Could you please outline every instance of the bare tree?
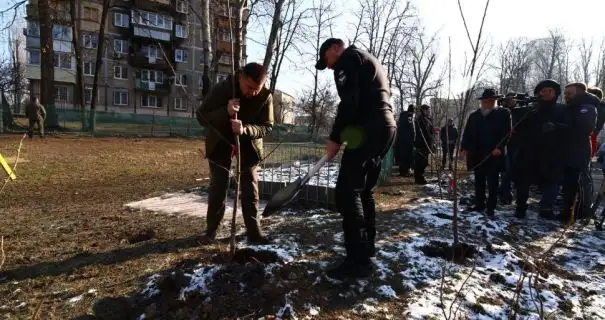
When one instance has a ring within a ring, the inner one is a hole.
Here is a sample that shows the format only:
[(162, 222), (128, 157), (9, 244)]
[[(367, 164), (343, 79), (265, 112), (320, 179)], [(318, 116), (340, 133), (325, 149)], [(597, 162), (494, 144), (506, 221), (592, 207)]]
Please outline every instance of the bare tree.
[(440, 88), (442, 84), (441, 78), (432, 79), (433, 73), (433, 69), (436, 63), (437, 55), (434, 49), (435, 39), (435, 35), (428, 39), (423, 35), (422, 31), (415, 40), (413, 45), (410, 49), (410, 54), (411, 62), (408, 68), (403, 71), (406, 79), (402, 82), (411, 89), (412, 95), (416, 105), (421, 105), (425, 97), (432, 92)]
[(605, 90), (605, 38), (604, 38), (598, 51), (598, 56), (597, 56), (595, 65), (594, 69), (594, 73), (596, 78), (595, 80), (595, 84), (600, 88)]
[(561, 78), (565, 68), (564, 63), (565, 58), (564, 57), (567, 45), (565, 37), (559, 30), (549, 30), (549, 35), (547, 38), (535, 40), (532, 44), (533, 47), (537, 78), (535, 82), (545, 79), (559, 79)]
[(579, 59), (575, 67), (574, 73), (574, 77), (576, 81), (580, 81), (589, 84), (591, 80), (591, 78), (593, 71), (591, 68), (592, 64), (593, 50), (593, 41), (591, 40), (589, 41), (584, 38), (582, 38), (578, 47)]
[[(211, 88), (210, 66), (212, 55), (211, 28), (210, 1), (212, 0), (201, 0), (201, 9), (202, 14), (199, 18), (201, 24), (203, 53), (203, 62), (204, 60), (203, 73), (202, 96), (206, 96), (209, 92)], [(214, 79), (217, 77), (211, 77)]]
[(279, 31), (282, 27), (284, 22), (282, 15), (282, 9), (286, 0), (272, 0), (273, 8), (273, 14), (270, 32), (267, 44), (264, 58), (263, 63), (263, 68), (268, 69), (271, 63), (273, 55), (276, 49), (276, 45)]
[[(82, 130), (84, 131), (87, 127), (86, 123), (85, 108), (84, 85), (83, 63), (82, 52), (82, 47), (81, 47), (79, 34), (80, 26), (79, 20), (77, 17), (77, 0), (70, 0), (70, 12), (72, 32), (72, 47), (73, 45), (76, 61), (76, 83), (74, 97), (78, 98), (78, 102), (81, 112), (81, 120)], [(76, 105), (75, 100), (73, 105)]]
[(41, 72), (40, 89), (40, 102), (46, 107), (47, 115), (45, 122), (46, 128), (59, 128), (59, 121), (57, 111), (54, 105), (54, 57), (52, 32), (53, 24), (51, 16), (50, 0), (38, 0), (38, 8), (40, 31)]
[(102, 13), (101, 11), (100, 28), (98, 38), (97, 54), (96, 59), (95, 68), (95, 72), (93, 80), (91, 99), (90, 115), (89, 120), (89, 128), (90, 132), (94, 133), (96, 125), (96, 107), (98, 91), (99, 72), (97, 71), (101, 70), (102, 59), (105, 48), (105, 36), (106, 22), (110, 7), (110, 0), (103, 0)]
[(528, 89), (528, 84), (532, 61), (531, 51), (532, 47), (529, 41), (523, 38), (509, 39), (506, 43), (500, 45), (497, 60), (498, 58), (498, 66), (496, 67), (499, 71), (499, 88), (500, 92), (506, 92), (510, 91), (521, 92), (526, 92)]
[(326, 132), (329, 128), (334, 118), (337, 104), (337, 99), (334, 93), (331, 91), (328, 83), (324, 82), (319, 84), (319, 87), (304, 91), (301, 95), (299, 106), (300, 111), (309, 117), (309, 121), (308, 123), (311, 134), (316, 137), (322, 132)]
[(297, 45), (297, 43), (301, 41), (301, 37), (306, 29), (302, 24), (303, 20), (308, 17), (309, 10), (300, 8), (303, 1), (289, 0), (285, 9), (283, 22), (280, 26), (276, 38), (274, 59), (271, 67), (270, 86), (270, 91), (275, 92), (278, 77), (284, 60), (289, 52), (294, 48), (300, 56), (300, 51)]
[(15, 113), (21, 113), (21, 106), (23, 98), (24, 89), (26, 88), (25, 70), (21, 55), (25, 46), (25, 42), (23, 37), (18, 28), (13, 28), (8, 34), (9, 49), (11, 62), (11, 80), (9, 88), (5, 89), (12, 91), (12, 99)]
[(0, 11), (0, 18), (4, 20), (8, 15), (9, 19), (5, 25), (0, 29), (0, 31), (4, 31), (10, 29), (14, 24), (16, 20), (19, 13), (20, 8), (28, 2), (27, 0), (20, 0), (8, 5), (8, 7), (1, 10)]

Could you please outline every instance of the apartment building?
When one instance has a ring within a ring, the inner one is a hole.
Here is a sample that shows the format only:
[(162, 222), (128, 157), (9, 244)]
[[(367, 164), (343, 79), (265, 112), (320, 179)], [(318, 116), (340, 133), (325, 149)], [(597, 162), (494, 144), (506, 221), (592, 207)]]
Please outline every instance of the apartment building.
[[(203, 63), (201, 24), (191, 8), (201, 8), (200, 0), (113, 0), (105, 26), (104, 50), (99, 78), (97, 110), (124, 113), (165, 115), (187, 117), (193, 116), (201, 95)], [(55, 103), (58, 108), (74, 108), (74, 101), (78, 101), (74, 88), (76, 81), (76, 61), (72, 44), (72, 30), (69, 12), (69, 1), (52, 0), (54, 64)], [(92, 97), (92, 86), (95, 69), (102, 9), (101, 0), (78, 1), (76, 15), (80, 21), (80, 45), (83, 51), (83, 64), (85, 88), (85, 100), (88, 105)], [(38, 22), (37, 0), (31, 0), (26, 8), (27, 16), (26, 42), (27, 58), (26, 77), (30, 83), (30, 92), (39, 93), (41, 76), (40, 63), (40, 30)], [(226, 2), (213, 8), (212, 31), (215, 45), (224, 52), (218, 64), (217, 81), (226, 78), (231, 72), (231, 43)], [(243, 48), (245, 58), (245, 42)]]

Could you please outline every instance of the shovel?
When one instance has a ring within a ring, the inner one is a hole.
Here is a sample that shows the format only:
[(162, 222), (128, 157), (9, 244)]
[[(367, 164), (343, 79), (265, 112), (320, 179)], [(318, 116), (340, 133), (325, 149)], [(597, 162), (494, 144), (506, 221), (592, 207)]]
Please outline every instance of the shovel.
[(304, 177), (300, 178), (288, 185), (283, 189), (274, 194), (267, 204), (262, 214), (263, 218), (271, 215), (278, 211), (280, 208), (288, 204), (293, 200), (303, 187), (319, 170), (328, 160), (328, 156), (324, 155), (308, 172)]

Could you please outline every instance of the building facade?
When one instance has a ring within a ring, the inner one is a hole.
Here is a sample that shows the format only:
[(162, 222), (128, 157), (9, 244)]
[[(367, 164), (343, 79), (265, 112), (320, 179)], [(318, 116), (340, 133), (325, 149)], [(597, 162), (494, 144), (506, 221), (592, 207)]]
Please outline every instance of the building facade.
[(291, 125), (294, 124), (294, 108), (293, 110), (294, 102), (294, 97), (282, 91), (276, 89), (273, 94), (274, 112), (274, 119), (276, 124), (287, 124)]
[[(102, 8), (101, 0), (78, 1), (76, 17), (80, 20), (79, 44), (82, 49), (86, 105), (91, 103), (93, 78), (99, 72), (97, 110), (113, 112), (188, 117), (192, 117), (201, 97), (202, 75), (204, 66), (201, 27), (198, 14), (191, 8), (201, 8), (200, 0), (113, 0), (105, 26), (104, 51), (100, 70), (95, 70)], [(53, 34), (55, 97), (55, 105), (60, 109), (74, 108), (74, 101), (78, 101), (75, 88), (76, 78), (76, 61), (72, 44), (72, 30), (69, 12), (69, 1), (50, 0), (53, 19)], [(30, 92), (36, 94), (40, 92), (40, 30), (38, 20), (37, 0), (31, 0), (26, 9), (27, 13), (26, 45), (27, 55), (26, 77), (30, 84)], [(225, 3), (213, 7), (211, 26), (214, 46), (223, 52), (218, 63), (217, 81), (225, 79), (231, 72), (231, 40), (227, 7)], [(245, 35), (243, 49), (245, 56)]]

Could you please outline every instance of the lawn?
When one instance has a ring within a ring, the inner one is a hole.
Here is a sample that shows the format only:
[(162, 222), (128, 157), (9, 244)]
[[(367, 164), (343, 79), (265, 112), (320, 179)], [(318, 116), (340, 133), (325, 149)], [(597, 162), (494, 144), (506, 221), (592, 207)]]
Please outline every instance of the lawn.
[[(151, 139), (68, 137), (55, 136), (45, 139), (25, 139), (17, 168), (18, 179), (9, 183), (0, 196), (0, 233), (4, 238), (5, 261), (0, 269), (0, 314), (6, 314), (9, 319), (30, 318), (38, 311), (41, 318), (68, 319), (93, 313), (102, 319), (113, 319), (107, 313), (121, 308), (116, 306), (104, 308), (103, 302), (113, 298), (130, 296), (145, 284), (148, 276), (176, 269), (185, 264), (208, 261), (220, 248), (199, 246), (198, 241), (205, 224), (204, 218), (185, 216), (172, 216), (125, 210), (124, 203), (144, 199), (168, 191), (203, 186), (207, 183), (208, 167), (202, 153), (203, 140), (157, 138)], [(0, 151), (11, 163), (16, 158), (20, 135), (0, 136)], [(385, 187), (386, 192), (379, 192), (380, 208), (391, 209), (403, 201), (399, 195), (392, 196), (388, 190), (394, 187)], [(283, 157), (295, 151), (289, 147), (275, 153), (276, 158)], [(395, 179), (395, 189), (411, 182)], [(83, 297), (78, 303), (67, 303), (75, 297)], [(320, 147), (311, 149), (314, 155)]]

